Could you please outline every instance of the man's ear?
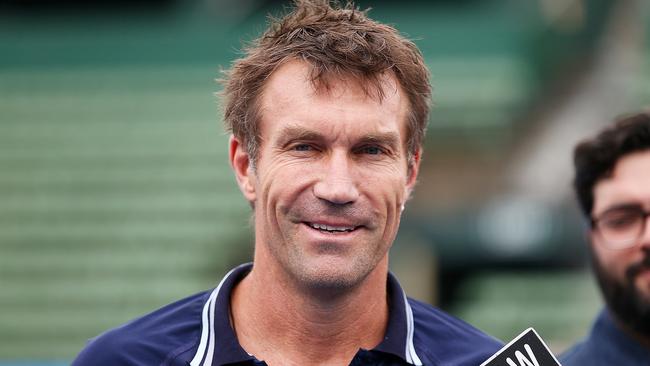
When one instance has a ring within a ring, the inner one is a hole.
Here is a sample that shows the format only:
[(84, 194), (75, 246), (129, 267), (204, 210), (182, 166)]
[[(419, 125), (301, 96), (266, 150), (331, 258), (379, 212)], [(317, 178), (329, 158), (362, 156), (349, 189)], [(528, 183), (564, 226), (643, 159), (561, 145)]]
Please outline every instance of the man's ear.
[(236, 179), (240, 189), (247, 200), (252, 203), (256, 200), (255, 185), (255, 176), (252, 164), (248, 153), (245, 146), (235, 136), (231, 135), (229, 142), (229, 158), (231, 166), (235, 174)]
[(405, 189), (406, 189), (405, 196), (407, 201), (410, 197), (411, 193), (416, 185), (422, 153), (422, 149), (420, 147), (413, 155), (409, 160), (408, 164), (407, 175), (408, 173)]

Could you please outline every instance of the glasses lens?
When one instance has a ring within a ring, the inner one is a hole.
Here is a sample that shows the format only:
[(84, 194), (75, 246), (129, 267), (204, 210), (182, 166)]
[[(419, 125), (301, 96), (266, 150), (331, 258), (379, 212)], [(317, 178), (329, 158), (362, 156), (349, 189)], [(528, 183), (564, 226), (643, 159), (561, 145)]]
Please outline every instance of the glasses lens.
[(607, 246), (614, 248), (623, 248), (633, 246), (642, 230), (644, 222), (644, 211), (638, 208), (621, 208), (608, 211), (601, 215), (597, 222), (598, 228)]

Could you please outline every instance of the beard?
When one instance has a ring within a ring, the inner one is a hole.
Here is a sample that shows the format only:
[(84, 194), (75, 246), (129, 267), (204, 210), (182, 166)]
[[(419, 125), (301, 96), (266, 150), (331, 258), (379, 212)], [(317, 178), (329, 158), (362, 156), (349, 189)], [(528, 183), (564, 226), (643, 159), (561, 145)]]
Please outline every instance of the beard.
[(633, 264), (627, 268), (623, 281), (617, 279), (609, 273), (599, 261), (595, 254), (591, 250), (591, 259), (595, 273), (605, 301), (611, 311), (619, 321), (623, 322), (626, 326), (640, 334), (650, 338), (650, 298), (645, 297), (636, 287), (634, 281), (636, 276), (643, 270), (650, 269), (650, 251), (645, 251), (645, 255), (642, 261)]

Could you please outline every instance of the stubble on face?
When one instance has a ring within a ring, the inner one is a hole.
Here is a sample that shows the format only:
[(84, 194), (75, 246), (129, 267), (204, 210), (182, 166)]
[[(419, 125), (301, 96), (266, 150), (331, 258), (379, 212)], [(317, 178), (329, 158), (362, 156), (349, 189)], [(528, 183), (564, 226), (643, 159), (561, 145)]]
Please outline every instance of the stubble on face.
[[(366, 278), (385, 254), (388, 248), (378, 242), (373, 245), (361, 245), (355, 246), (343, 245), (335, 240), (330, 242), (324, 241), (315, 246), (307, 248), (299, 238), (292, 238), (283, 242), (289, 247), (271, 246), (271, 250), (276, 252), (275, 257), (285, 262), (285, 266), (290, 269), (288, 272), (298, 276), (297, 282), (307, 284), (310, 289), (327, 292), (352, 289)], [(363, 203), (347, 206), (336, 205), (323, 201), (315, 200), (304, 194), (289, 206), (281, 207), (283, 216), (288, 219), (281, 224), (287, 226), (281, 231), (289, 233), (293, 233), (307, 222), (313, 221), (317, 218), (334, 217), (342, 221), (354, 224), (361, 233), (360, 238), (365, 241), (373, 240), (369, 236), (370, 232), (378, 228), (385, 219), (380, 213)]]
[[(392, 75), (386, 81), (393, 86), (382, 103), (363, 94), (350, 80), (342, 80), (327, 93), (314, 90), (305, 64), (291, 63), (279, 68), (269, 81), (262, 100), (263, 114), (260, 130), (264, 136), (259, 163), (254, 172), (256, 176), (256, 261), (260, 259), (274, 263), (286, 279), (303, 288), (325, 292), (334, 292), (353, 288), (361, 283), (384, 261), (387, 269), (387, 253), (395, 237), (399, 224), (400, 208), (406, 198), (407, 171), (404, 140), (406, 103)], [(314, 185), (329, 179), (329, 184), (349, 186), (356, 192), (341, 203), (339, 197), (320, 197)], [(349, 233), (325, 233), (313, 228), (312, 224), (354, 227)], [(366, 146), (371, 146), (370, 155), (365, 152)], [(335, 179), (328, 178), (333, 168)]]

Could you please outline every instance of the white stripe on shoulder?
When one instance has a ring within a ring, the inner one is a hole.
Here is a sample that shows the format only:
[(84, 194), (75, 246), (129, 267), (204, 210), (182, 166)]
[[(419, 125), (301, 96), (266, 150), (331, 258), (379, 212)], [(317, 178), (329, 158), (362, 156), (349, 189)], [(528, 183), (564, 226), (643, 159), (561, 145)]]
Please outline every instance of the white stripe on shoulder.
[(203, 308), (202, 314), (201, 337), (198, 349), (194, 357), (190, 363), (191, 366), (198, 366), (203, 358), (205, 351), (208, 335), (209, 329), (209, 324), (208, 313), (210, 305), (218, 292), (218, 289), (214, 289), (208, 300), (205, 304)]
[(213, 357), (215, 341), (215, 333), (214, 324), (215, 312), (214, 307), (215, 309), (216, 298), (210, 305), (209, 317), (210, 321), (210, 332), (207, 352), (203, 366), (211, 366)]
[(414, 322), (412, 310), (410, 305), (404, 292), (402, 292), (405, 306), (407, 325), (407, 336), (405, 353), (407, 362), (417, 366), (422, 366), (422, 362), (416, 352), (413, 341), (414, 327)]
[[(223, 284), (226, 280), (238, 267), (236, 267), (228, 272), (213, 291), (203, 307), (202, 316), (202, 326), (200, 343), (196, 353), (190, 364), (192, 366), (200, 366), (205, 355), (206, 360), (202, 365), (211, 365), (212, 355), (214, 348), (214, 328), (213, 324), (214, 314), (214, 306), (216, 299)], [(207, 357), (206, 354), (206, 345), (209, 341), (210, 344), (208, 348)]]

